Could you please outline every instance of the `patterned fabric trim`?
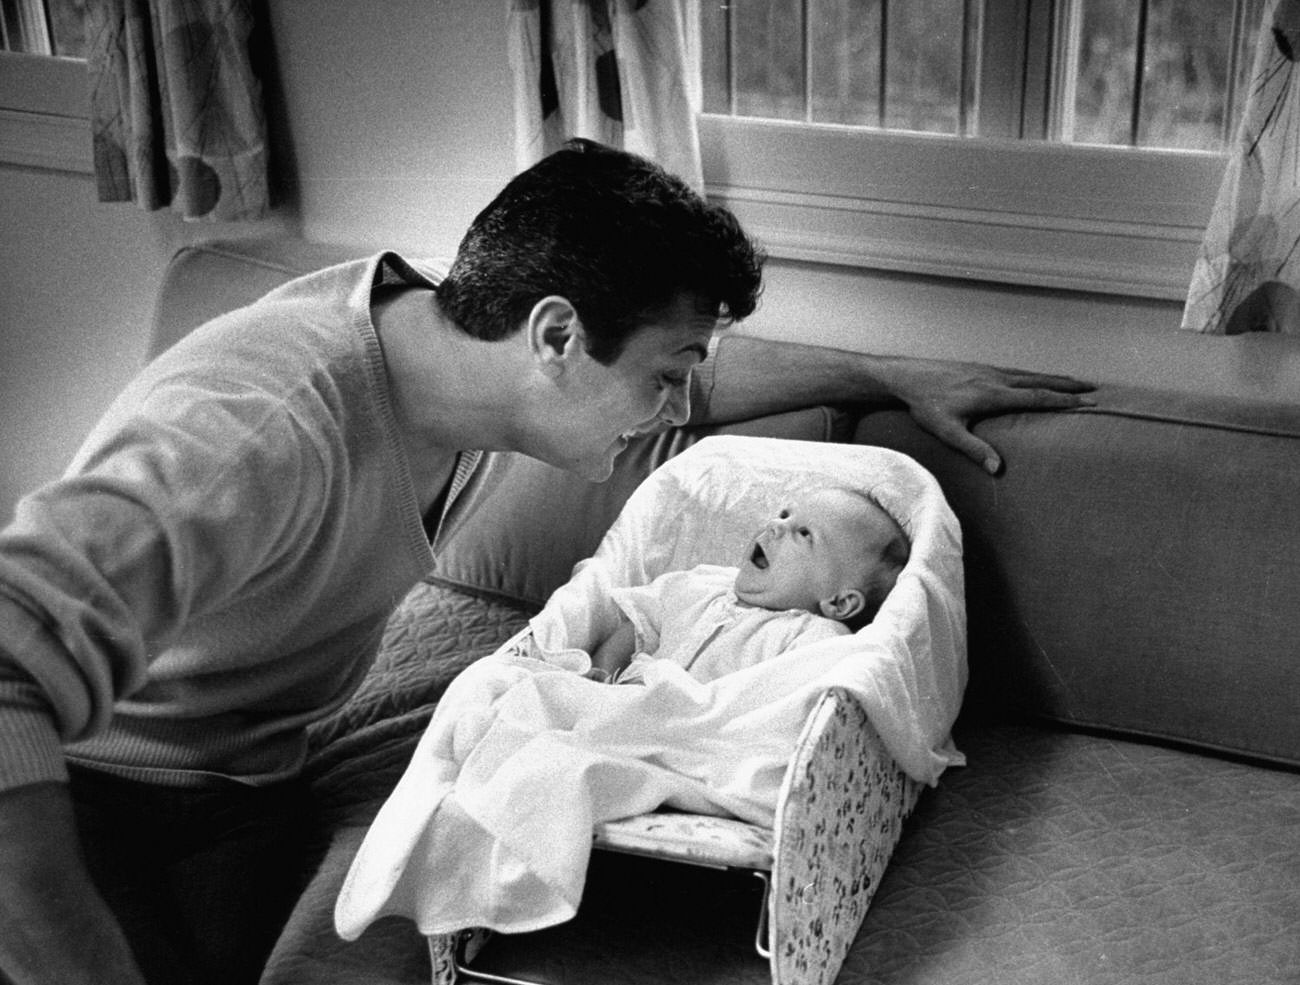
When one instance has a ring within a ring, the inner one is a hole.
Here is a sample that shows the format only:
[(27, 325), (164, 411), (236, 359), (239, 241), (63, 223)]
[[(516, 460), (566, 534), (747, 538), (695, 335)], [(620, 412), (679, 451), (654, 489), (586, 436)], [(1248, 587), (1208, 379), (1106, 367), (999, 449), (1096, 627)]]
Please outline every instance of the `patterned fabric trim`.
[(770, 905), (772, 978), (778, 985), (827, 985), (835, 979), (863, 920), (903, 827), (921, 792), (921, 785), (905, 775), (890, 756), (860, 705), (846, 692), (835, 688), (822, 699), (808, 722), (787, 775), (778, 807), (775, 837), (777, 848)]
[(677, 861), (770, 871), (773, 861), (773, 837), (771, 831), (736, 819), (665, 811), (642, 815), (597, 825), (595, 832), (595, 845), (599, 848)]
[(455, 985), (457, 974), (456, 969), (455, 952), (459, 934), (435, 934), (427, 938), (431, 964), (430, 985)]
[(464, 966), (475, 958), (491, 935), (491, 931), (481, 928), (474, 928), (455, 933), (431, 935), (427, 938), (431, 967), (430, 985), (456, 985), (458, 974), (458, 962)]

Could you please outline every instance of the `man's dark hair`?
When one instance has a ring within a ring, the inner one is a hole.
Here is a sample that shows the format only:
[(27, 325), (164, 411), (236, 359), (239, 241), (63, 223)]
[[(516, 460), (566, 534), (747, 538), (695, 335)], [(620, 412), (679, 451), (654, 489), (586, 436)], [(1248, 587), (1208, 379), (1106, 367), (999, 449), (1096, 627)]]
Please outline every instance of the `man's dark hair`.
[(585, 140), (575, 140), (515, 177), (473, 221), (437, 294), (442, 311), (471, 336), (496, 341), (515, 334), (537, 301), (549, 295), (563, 296), (574, 306), (588, 334), (587, 352), (604, 364), (615, 360), (632, 332), (658, 317), (681, 292), (690, 292), (704, 315), (738, 322), (757, 307), (764, 256), (727, 209), (707, 202), (675, 176), (642, 157)]

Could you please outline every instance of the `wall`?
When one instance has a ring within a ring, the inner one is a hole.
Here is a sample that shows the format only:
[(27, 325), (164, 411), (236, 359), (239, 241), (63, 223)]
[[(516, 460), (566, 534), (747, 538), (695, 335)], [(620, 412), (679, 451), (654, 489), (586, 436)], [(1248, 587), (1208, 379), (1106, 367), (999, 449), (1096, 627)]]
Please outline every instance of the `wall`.
[(275, 0), (271, 6), (274, 38), (304, 235), (323, 241), (359, 241), (433, 254), (451, 254), (472, 217), (513, 174), (513, 114), (504, 30), (505, 2), (454, 0), (389, 0), (376, 4), (329, 0)]
[(178, 223), (125, 206), (101, 207), (96, 203), (93, 183), (89, 176), (0, 167), (0, 213), (5, 219), (0, 241), (0, 462), (0, 508), (6, 516), (20, 493), (57, 474), (98, 415), (141, 362), (155, 289), (166, 257), (190, 233)]
[(146, 213), (128, 205), (99, 205), (92, 176), (0, 166), (0, 441), (0, 516), (8, 516), (19, 494), (58, 475), (89, 427), (144, 360), (154, 293), (168, 257), (182, 244), (198, 239), (298, 231), (321, 240), (353, 240), (423, 252), (452, 252), (465, 225), (513, 171), (511, 107), (502, 28), (505, 4), (441, 0), (357, 4), (341, 0), (274, 0), (269, 4), (277, 74), (267, 82), (275, 147), (285, 178), (276, 215), (262, 224), (185, 224), (166, 213)]
[[(921, 356), (982, 361), (1048, 372), (1063, 372), (1087, 377), (1103, 369), (1109, 378), (1134, 379), (1124, 364), (1132, 354), (1103, 351), (1136, 340), (1148, 332), (1178, 330), (1182, 305), (1164, 301), (1027, 288), (1010, 288), (1005, 285), (769, 260), (762, 305), (744, 329), (764, 337), (801, 339), (815, 343), (884, 354), (908, 353)], [(1065, 362), (1061, 362), (1062, 347), (1051, 339), (1064, 333), (1071, 335)], [(937, 326), (959, 326), (959, 331), (939, 331)]]
[[(167, 258), (182, 243), (199, 238), (292, 231), (323, 241), (356, 241), (425, 253), (452, 253), (466, 223), (513, 172), (512, 113), (502, 0), (388, 0), (374, 5), (335, 0), (271, 0), (269, 5), (277, 68), (267, 87), (284, 200), (271, 221), (249, 226), (186, 225), (166, 214), (146, 214), (126, 205), (97, 205), (90, 176), (0, 167), (0, 444), (0, 515), (7, 515), (19, 493), (58, 474), (81, 436), (144, 358), (153, 293)], [(1177, 306), (1048, 292), (773, 262), (764, 306), (746, 330), (855, 348), (887, 349), (904, 338), (925, 339), (928, 325), (956, 321), (968, 326), (966, 351), (933, 353), (979, 357), (981, 331), (1013, 320), (1032, 332), (1079, 332), (1083, 352), (1091, 325), (1118, 325), (1133, 333), (1176, 328)], [(1035, 361), (1030, 344), (1019, 362)]]

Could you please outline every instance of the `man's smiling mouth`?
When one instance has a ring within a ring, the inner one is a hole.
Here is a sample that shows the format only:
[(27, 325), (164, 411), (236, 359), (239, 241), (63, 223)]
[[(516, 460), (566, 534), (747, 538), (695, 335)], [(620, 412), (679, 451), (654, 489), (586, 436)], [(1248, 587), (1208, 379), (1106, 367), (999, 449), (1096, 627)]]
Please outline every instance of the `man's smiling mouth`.
[(619, 439), (626, 443), (630, 443), (635, 440), (642, 437), (653, 434), (662, 429), (658, 421), (652, 421), (648, 423), (628, 430), (619, 435)]

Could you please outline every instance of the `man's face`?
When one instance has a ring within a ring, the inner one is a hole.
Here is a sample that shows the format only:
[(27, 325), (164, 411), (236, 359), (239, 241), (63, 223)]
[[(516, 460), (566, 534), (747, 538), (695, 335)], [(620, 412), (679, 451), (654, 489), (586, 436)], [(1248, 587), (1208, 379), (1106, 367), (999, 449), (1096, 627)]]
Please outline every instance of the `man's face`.
[(690, 414), (689, 385), (692, 370), (703, 360), (717, 319), (697, 312), (690, 296), (680, 295), (656, 321), (635, 331), (614, 363), (605, 366), (586, 355), (573, 369), (565, 396), (568, 403), (550, 461), (594, 481), (602, 481), (611, 475), (615, 460), (633, 436), (684, 423)]
[(884, 550), (894, 535), (893, 521), (881, 510), (862, 498), (842, 490), (823, 490), (781, 511), (758, 531), (741, 559), (734, 590), (739, 599), (749, 604), (773, 610), (799, 609), (818, 613), (820, 604), (847, 589), (862, 589), (867, 571), (881, 562)]

